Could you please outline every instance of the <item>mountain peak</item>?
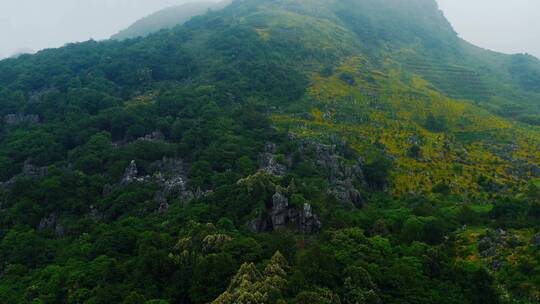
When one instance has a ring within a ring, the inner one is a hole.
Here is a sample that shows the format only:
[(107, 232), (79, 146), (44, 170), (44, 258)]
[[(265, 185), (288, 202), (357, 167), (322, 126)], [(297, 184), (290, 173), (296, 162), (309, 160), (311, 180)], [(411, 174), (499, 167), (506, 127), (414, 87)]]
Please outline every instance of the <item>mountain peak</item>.
[(226, 0), (217, 3), (215, 2), (199, 2), (187, 3), (163, 9), (139, 20), (127, 28), (112, 36), (111, 39), (120, 40), (143, 37), (163, 29), (169, 29), (179, 25), (181, 25), (193, 17), (202, 15), (209, 10), (218, 10), (224, 8), (232, 1)]

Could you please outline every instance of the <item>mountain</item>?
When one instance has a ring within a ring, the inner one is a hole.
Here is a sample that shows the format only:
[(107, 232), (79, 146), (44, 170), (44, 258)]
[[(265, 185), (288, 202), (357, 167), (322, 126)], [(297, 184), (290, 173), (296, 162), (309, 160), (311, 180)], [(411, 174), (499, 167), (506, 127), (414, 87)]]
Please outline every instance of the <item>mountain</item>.
[(530, 303), (540, 300), (540, 191), (539, 60), (526, 55), (504, 55), (479, 48), (459, 38), (433, 0), (237, 0), (222, 10), (214, 10), (175, 27), (136, 39), (84, 42), (0, 62), (0, 303)]
[(200, 2), (188, 3), (163, 9), (137, 21), (127, 28), (112, 36), (111, 39), (120, 40), (137, 38), (138, 37), (143, 37), (163, 29), (169, 29), (184, 23), (193, 17), (202, 15), (209, 10), (220, 10), (230, 3), (230, 1), (223, 1), (218, 3), (212, 2)]
[(11, 58), (16, 58), (23, 55), (30, 54), (34, 54), (35, 52), (34, 50), (27, 48), (19, 48), (21, 49), (17, 49), (15, 52), (14, 51), (10, 57)]

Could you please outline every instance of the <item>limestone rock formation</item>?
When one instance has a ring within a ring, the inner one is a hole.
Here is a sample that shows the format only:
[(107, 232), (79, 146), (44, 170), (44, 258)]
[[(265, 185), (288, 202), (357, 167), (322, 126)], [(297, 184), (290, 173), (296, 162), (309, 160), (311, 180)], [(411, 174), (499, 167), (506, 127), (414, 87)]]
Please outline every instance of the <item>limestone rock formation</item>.
[(311, 205), (306, 202), (300, 210), (290, 205), (287, 197), (283, 194), (277, 191), (272, 197), (271, 208), (250, 223), (250, 228), (255, 231), (260, 232), (268, 232), (280, 230), (289, 227), (307, 234), (315, 233), (321, 229), (322, 225), (317, 215), (314, 214)]
[(11, 187), (18, 179), (23, 178), (35, 180), (42, 178), (47, 174), (47, 167), (38, 167), (32, 164), (30, 160), (25, 160), (21, 173), (12, 177), (12, 178), (7, 181), (3, 183), (0, 182), (0, 187), (7, 188)]
[(275, 156), (276, 150), (276, 144), (268, 142), (265, 146), (265, 151), (262, 157), (262, 169), (266, 172), (278, 176), (284, 176), (287, 170), (286, 166), (280, 163), (277, 159), (276, 154)]
[(330, 186), (328, 193), (346, 204), (360, 208), (364, 207), (366, 203), (359, 190), (355, 187), (355, 183), (365, 184), (365, 178), (361, 166), (362, 160), (359, 159), (352, 165), (345, 164), (344, 160), (343, 151), (347, 150), (347, 144), (344, 142), (328, 145), (294, 137), (290, 138), (301, 143), (299, 149), (301, 153), (306, 153), (310, 149), (314, 149), (316, 162), (319, 167), (323, 168), (327, 175)]
[(18, 125), (27, 124), (35, 124), (39, 123), (39, 116), (37, 115), (12, 114), (6, 114), (8, 115), (5, 115), (3, 120), (6, 126), (11, 127), (20, 126)]
[(170, 208), (170, 199), (177, 199), (186, 204), (195, 199), (199, 199), (208, 194), (212, 191), (204, 191), (199, 188), (195, 189), (189, 189), (187, 183), (187, 175), (185, 165), (181, 159), (175, 158), (167, 158), (165, 157), (161, 160), (153, 163), (148, 167), (154, 174), (140, 175), (136, 161), (132, 160), (126, 169), (122, 178), (120, 184), (124, 185), (132, 183), (153, 183), (158, 185), (158, 189), (154, 195), (154, 201), (159, 204), (158, 213), (164, 213)]
[(41, 219), (39, 224), (37, 228), (39, 231), (50, 230), (54, 230), (56, 236), (59, 237), (63, 237), (64, 235), (64, 226), (59, 222), (59, 218), (57, 214), (55, 213), (50, 213), (49, 215)]

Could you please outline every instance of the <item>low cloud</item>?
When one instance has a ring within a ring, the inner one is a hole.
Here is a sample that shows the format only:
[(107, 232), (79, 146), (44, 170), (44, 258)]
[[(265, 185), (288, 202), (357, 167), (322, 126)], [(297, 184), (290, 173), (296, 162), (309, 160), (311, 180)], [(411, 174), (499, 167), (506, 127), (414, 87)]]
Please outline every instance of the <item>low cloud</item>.
[(58, 47), (70, 42), (85, 41), (89, 39), (101, 40), (107, 38), (141, 18), (163, 8), (188, 2), (204, 1), (206, 2), (214, 0), (75, 0), (0, 0), (0, 36), (3, 40), (0, 44), (0, 58), (11, 55), (22, 49), (40, 50), (45, 48)]

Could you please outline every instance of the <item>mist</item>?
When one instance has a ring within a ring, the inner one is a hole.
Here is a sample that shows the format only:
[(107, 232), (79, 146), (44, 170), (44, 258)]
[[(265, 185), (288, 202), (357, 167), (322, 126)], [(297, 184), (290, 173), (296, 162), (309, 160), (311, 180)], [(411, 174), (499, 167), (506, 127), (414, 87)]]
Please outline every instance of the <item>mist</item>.
[(127, 27), (137, 20), (163, 8), (188, 2), (210, 2), (215, 0), (0, 0), (0, 59), (21, 51), (27, 52), (31, 50), (36, 51), (46, 48), (60, 47), (66, 43), (84, 41), (91, 39), (100, 40), (109, 38), (110, 36)]
[(505, 53), (528, 53), (540, 58), (540, 1), (536, 0), (437, 0), (444, 13), (460, 36), (466, 40), (481, 47)]
[[(21, 50), (27, 52), (31, 50), (37, 51), (45, 48), (58, 47), (70, 42), (84, 41), (90, 39), (100, 40), (107, 38), (141, 18), (163, 8), (188, 2), (203, 1), (207, 0), (40, 0), (0, 0), (0, 7), (0, 58), (6, 57)], [(540, 0), (437, 0), (445, 14), (461, 37), (479, 46), (504, 53), (530, 53), (540, 58), (540, 41), (539, 37), (540, 21)]]

